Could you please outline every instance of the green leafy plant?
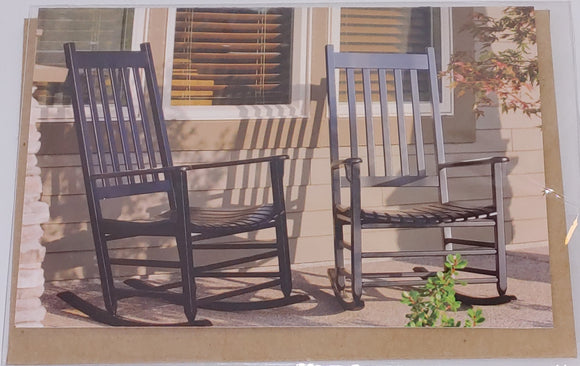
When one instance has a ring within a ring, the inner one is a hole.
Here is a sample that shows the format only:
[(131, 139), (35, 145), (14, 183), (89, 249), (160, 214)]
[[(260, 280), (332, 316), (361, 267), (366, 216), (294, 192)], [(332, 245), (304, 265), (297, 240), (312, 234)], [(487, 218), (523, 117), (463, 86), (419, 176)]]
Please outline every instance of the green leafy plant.
[[(455, 255), (451, 254), (446, 257), (445, 270), (436, 274), (428, 278), (426, 284), (416, 290), (403, 292), (401, 302), (410, 306), (411, 312), (405, 316), (409, 319), (406, 327), (461, 327), (461, 321), (456, 321), (453, 317), (449, 316), (449, 312), (456, 313), (462, 303), (456, 300), (455, 295), (455, 287), (456, 283), (465, 284), (456, 280), (456, 274), (457, 270), (467, 267), (467, 261), (462, 259), (460, 255)], [(467, 317), (464, 323), (464, 327), (474, 327), (485, 321), (481, 309), (476, 309), (472, 308), (467, 311)]]
[[(452, 55), (446, 71), (442, 72), (442, 76), (452, 77), (451, 86), (457, 89), (459, 97), (467, 92), (472, 92), (475, 98), (473, 109), (478, 118), (484, 114), (482, 107), (494, 105), (493, 95), (495, 95), (503, 113), (520, 110), (528, 116), (540, 114), (540, 100), (533, 92), (533, 88), (539, 84), (539, 76), (537, 55), (532, 50), (532, 46), (536, 44), (536, 27), (533, 7), (508, 7), (503, 10), (503, 16), (498, 19), (479, 13), (475, 14), (471, 20), (462, 27), (462, 31), (468, 31), (483, 48), (476, 56), (463, 52), (457, 52)], [(503, 50), (494, 51), (491, 46), (501, 41), (508, 41), (513, 43), (514, 47)]]

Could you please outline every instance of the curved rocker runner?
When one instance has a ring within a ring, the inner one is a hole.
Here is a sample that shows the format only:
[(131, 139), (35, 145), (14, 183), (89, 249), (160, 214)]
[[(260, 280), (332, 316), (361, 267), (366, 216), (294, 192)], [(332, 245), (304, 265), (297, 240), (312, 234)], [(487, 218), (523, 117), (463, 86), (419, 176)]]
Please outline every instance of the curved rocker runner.
[(74, 308), (80, 311), (86, 315), (91, 319), (102, 324), (113, 326), (133, 327), (154, 326), (164, 327), (173, 326), (210, 326), (213, 324), (208, 320), (194, 320), (193, 322), (161, 323), (147, 322), (128, 318), (112, 314), (108, 311), (102, 309), (81, 298), (75, 294), (69, 291), (65, 291), (57, 294), (58, 297)]

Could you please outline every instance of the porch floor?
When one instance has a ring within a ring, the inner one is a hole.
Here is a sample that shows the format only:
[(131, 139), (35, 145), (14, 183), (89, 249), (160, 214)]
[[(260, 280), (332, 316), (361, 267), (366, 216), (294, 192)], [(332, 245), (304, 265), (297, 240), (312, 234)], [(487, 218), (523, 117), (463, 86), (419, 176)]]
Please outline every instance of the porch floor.
[[(344, 311), (334, 297), (326, 272), (331, 263), (293, 265), (293, 281), (294, 293), (304, 293), (310, 296), (310, 301), (279, 308), (255, 311), (233, 312), (222, 312), (199, 309), (197, 319), (208, 319), (216, 326), (228, 327), (323, 326), (402, 327), (406, 322), (405, 314), (409, 312), (409, 307), (401, 303), (401, 288), (364, 289), (363, 297), (366, 307), (359, 311)], [(552, 305), (548, 249), (547, 245), (528, 244), (508, 247), (508, 295), (515, 295), (517, 299), (507, 304), (481, 307), (486, 320), (481, 327), (496, 328), (532, 328), (553, 326)], [(102, 306), (99, 280), (46, 282), (42, 301), (48, 311), (44, 321), (45, 327), (101, 327), (105, 326), (87, 318), (56, 297), (57, 292), (69, 290), (98, 306)], [(153, 299), (133, 298), (119, 301), (119, 314), (125, 314), (137, 319), (161, 322), (181, 322), (185, 320), (181, 307)], [(441, 259), (430, 260), (389, 260), (389, 270), (408, 270), (416, 265), (435, 270), (440, 270)], [(457, 292), (473, 296), (496, 295), (495, 285), (477, 285), (457, 286)], [(203, 292), (218, 286), (231, 286), (243, 279), (235, 279), (230, 282), (202, 279), (198, 281), (198, 291)], [(274, 288), (256, 293), (254, 299), (279, 297), (282, 293)], [(464, 320), (467, 307), (462, 306), (455, 319)], [(149, 280), (162, 282), (168, 279), (161, 276), (149, 276)], [(371, 266), (380, 265), (384, 260), (372, 262)]]

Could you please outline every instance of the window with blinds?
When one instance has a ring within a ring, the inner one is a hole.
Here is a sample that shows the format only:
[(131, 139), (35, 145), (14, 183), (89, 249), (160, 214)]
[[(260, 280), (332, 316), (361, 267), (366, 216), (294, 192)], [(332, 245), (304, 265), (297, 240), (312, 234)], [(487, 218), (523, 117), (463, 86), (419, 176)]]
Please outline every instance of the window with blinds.
[(293, 8), (180, 8), (176, 12), (171, 89), (171, 106), (252, 105), (287, 104), (291, 102), (292, 81), (291, 74)]
[[(344, 52), (377, 52), (400, 53), (424, 53), (427, 46), (434, 46), (438, 54), (440, 50), (440, 10), (436, 8), (419, 7), (411, 8), (341, 8), (340, 21), (340, 50)], [(346, 102), (346, 78), (344, 71), (340, 76), (339, 100)], [(427, 82), (419, 80), (421, 100), (428, 100), (429, 96)], [(362, 75), (356, 75), (357, 101), (362, 101)], [(388, 90), (394, 94), (393, 76), (388, 74)], [(378, 77), (374, 74), (372, 80), (373, 91), (378, 91)], [(409, 83), (405, 82), (405, 93), (410, 93)]]
[[(38, 24), (37, 28), (40, 35), (37, 42), (36, 65), (66, 67), (64, 57), (63, 44), (67, 42), (75, 42), (77, 50), (126, 50), (131, 49), (134, 9), (125, 8), (41, 8), (38, 12)], [(36, 82), (37, 90), (34, 97), (42, 104), (70, 104), (69, 98), (63, 91), (63, 83), (45, 82)]]

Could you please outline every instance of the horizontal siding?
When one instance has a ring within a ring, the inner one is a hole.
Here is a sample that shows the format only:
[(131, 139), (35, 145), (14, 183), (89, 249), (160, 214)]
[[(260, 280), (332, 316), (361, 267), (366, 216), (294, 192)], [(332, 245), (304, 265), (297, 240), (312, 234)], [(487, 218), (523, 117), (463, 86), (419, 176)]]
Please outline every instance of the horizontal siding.
[[(264, 156), (275, 154), (289, 154), (291, 159), (285, 163), (284, 185), (288, 187), (308, 185), (328, 185), (330, 180), (329, 157), (318, 151), (323, 149), (314, 149), (308, 154), (300, 149), (284, 149), (282, 150), (256, 150), (253, 154), (248, 151), (234, 153), (212, 154), (211, 150), (188, 156), (180, 155), (174, 164), (192, 164), (197, 162), (224, 161)], [(252, 188), (268, 187), (270, 183), (268, 167), (266, 163), (253, 166), (230, 168), (211, 169), (200, 171), (191, 171), (188, 176), (188, 182), (190, 190), (206, 190)], [(84, 186), (79, 158), (68, 155), (43, 156), (39, 161), (39, 165), (42, 169), (43, 193), (47, 195), (84, 194)], [(506, 156), (512, 160), (506, 164), (507, 179), (517, 175), (528, 175), (535, 185), (539, 183), (537, 177), (543, 173), (543, 156), (541, 151), (522, 151), (524, 152), (472, 153), (447, 153), (448, 161), (455, 161), (467, 159), (473, 159), (497, 155)], [(449, 169), (449, 178), (490, 176), (490, 171), (487, 165), (483, 167), (464, 167)], [(427, 167), (428, 171), (433, 173), (435, 169), (434, 163), (430, 162)], [(361, 158), (365, 158), (367, 154), (361, 151)], [(428, 154), (427, 159), (433, 160), (432, 154)]]
[[(284, 149), (225, 151), (182, 151), (175, 154), (176, 163), (187, 163), (248, 158), (283, 153), (290, 155), (292, 160), (285, 162), (285, 180), (289, 231), (294, 263), (300, 263), (332, 260), (332, 221), (330, 213), (330, 198), (328, 149), (324, 148), (312, 149)], [(78, 158), (73, 155), (39, 155), (39, 163), (42, 173), (44, 191), (43, 200), (51, 204), (51, 220), (45, 227), (44, 241), (47, 248), (45, 270), (49, 279), (95, 276), (92, 242), (81, 171)], [(545, 198), (542, 193), (544, 179), (541, 150), (513, 151), (514, 145), (502, 143), (486, 152), (476, 151), (480, 148), (471, 144), (448, 145), (448, 161), (477, 158), (493, 155), (507, 155), (511, 160), (507, 165), (506, 190), (507, 241), (515, 244), (547, 241)], [(213, 174), (190, 174), (189, 180), (191, 201), (214, 207), (259, 203), (269, 200), (269, 173), (266, 165), (257, 169), (225, 169)], [(473, 201), (490, 197), (489, 169), (460, 168), (450, 170), (450, 189), (455, 199)], [(405, 192), (400, 188), (373, 188), (363, 194), (363, 205), (367, 207), (380, 207), (385, 204), (396, 206), (415, 203), (436, 202), (437, 190), (416, 187)], [(401, 246), (412, 249), (421, 249), (439, 235), (439, 229), (424, 230), (376, 231), (366, 234), (376, 250), (395, 250)], [(166, 208), (160, 195), (154, 195), (145, 199), (135, 197), (125, 200), (109, 201), (106, 213), (113, 217), (129, 217), (146, 215), (150, 212), (159, 212)], [(147, 257), (171, 251), (174, 246), (173, 240), (131, 239), (112, 245), (117, 252), (136, 251)], [(250, 236), (240, 236), (238, 240), (272, 240), (272, 230)], [(487, 241), (491, 234), (483, 229), (475, 229), (476, 236)], [(499, 135), (499, 131), (487, 130), (486, 135)], [(121, 269), (121, 274), (134, 274), (129, 269)], [(345, 200), (349, 191), (343, 190)], [(512, 131), (507, 131), (503, 135), (511, 135)], [(432, 164), (428, 170), (435, 170)], [(153, 249), (145, 249), (152, 244)], [(69, 261), (77, 263), (73, 267)], [(457, 235), (463, 235), (460, 229)]]
[[(170, 145), (174, 152), (204, 150), (210, 150), (216, 152), (261, 149), (295, 148), (324, 146), (328, 145), (327, 128), (318, 123), (313, 123), (311, 119), (293, 119), (277, 118), (279, 119), (257, 120), (213, 121), (209, 122), (199, 121), (167, 121), (167, 129)], [(39, 152), (40, 155), (51, 155), (74, 154), (78, 152), (75, 129), (72, 120), (64, 119), (56, 119), (54, 120), (40, 123), (38, 129), (42, 136), (42, 142), (51, 141), (59, 141), (58, 144), (43, 143)], [(313, 113), (325, 102), (316, 102), (312, 109)]]
[[(98, 276), (92, 243), (91, 235), (87, 230), (86, 224), (80, 227), (73, 224), (65, 224), (64, 229), (66, 236), (58, 236), (54, 229), (62, 230), (63, 225), (45, 225), (46, 238), (59, 237), (61, 238), (47, 245), (47, 252), (44, 268), (47, 280), (59, 280), (89, 277), (93, 278)], [(440, 245), (436, 239), (441, 236), (438, 229), (425, 229), (423, 230), (381, 230), (365, 231), (364, 236), (367, 250), (419, 250), (427, 247), (434, 248)], [(332, 257), (332, 238), (329, 233), (325, 235), (291, 237), (289, 241), (293, 263), (311, 263), (327, 261)], [(142, 240), (128, 239), (120, 243), (116, 243), (111, 246), (112, 256), (126, 255), (132, 258), (166, 259), (171, 260), (175, 259), (175, 245), (169, 240), (161, 239), (153, 243)], [(532, 220), (520, 220), (509, 222), (507, 226), (507, 241), (515, 244), (546, 243), (548, 239), (545, 219), (536, 219)], [(489, 230), (484, 228), (476, 228), (469, 232), (470, 236), (480, 240), (491, 240), (492, 236)], [(168, 271), (157, 269), (146, 272), (142, 267), (137, 271), (126, 268), (120, 267), (115, 270), (120, 275), (133, 275)], [(212, 252), (196, 256), (196, 263), (201, 264), (213, 260)], [(457, 229), (456, 234), (459, 238), (467, 234), (463, 231)], [(239, 238), (241, 242), (247, 238)]]
[[(54, 252), (47, 252), (43, 265), (46, 281), (78, 279), (83, 278), (98, 278), (98, 273), (94, 251), (90, 248), (81, 250)], [(302, 237), (289, 240), (290, 255), (294, 263), (314, 263), (328, 261), (332, 254), (332, 242), (327, 234), (321, 237)], [(177, 252), (175, 246), (149, 246), (134, 248), (114, 248), (110, 250), (111, 257), (123, 257), (137, 259), (176, 260)], [(165, 273), (172, 270), (165, 269), (121, 266), (114, 266), (113, 270), (115, 275), (122, 276), (147, 275), (157, 273)], [(196, 264), (202, 265), (214, 262), (219, 258), (225, 260), (240, 254), (233, 252), (227, 253), (211, 251), (196, 251), (194, 259)], [(276, 259), (260, 261), (260, 265), (276, 265)], [(246, 251), (246, 254), (250, 255), (258, 251)]]
[(498, 108), (482, 107), (481, 109), (486, 113), (476, 121), (476, 126), (477, 130), (496, 130), (500, 128), (518, 129), (521, 128), (538, 128), (542, 126), (542, 121), (541, 117), (535, 116), (527, 116), (523, 114), (511, 114), (509, 118), (502, 118), (498, 113)]

